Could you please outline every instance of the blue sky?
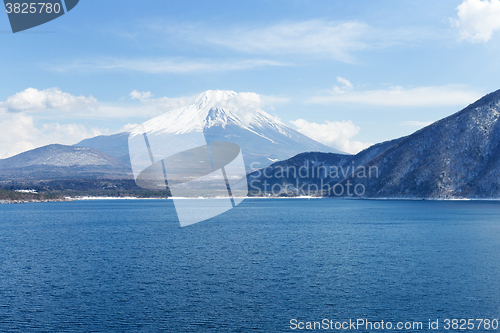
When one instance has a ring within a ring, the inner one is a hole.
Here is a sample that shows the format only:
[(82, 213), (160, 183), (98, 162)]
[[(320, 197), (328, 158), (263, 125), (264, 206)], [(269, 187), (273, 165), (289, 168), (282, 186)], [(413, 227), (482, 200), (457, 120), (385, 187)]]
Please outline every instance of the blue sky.
[(113, 1), (81, 0), (76, 9), (53, 21), (22, 33), (12, 34), (6, 14), (0, 16), (0, 64), (0, 158), (50, 143), (72, 144), (93, 135), (115, 133), (189, 101), (191, 97), (210, 89), (232, 90), (238, 92), (253, 92), (261, 96), (264, 110), (288, 125), (330, 146), (354, 153), (370, 144), (410, 134), (424, 125), (458, 111), (483, 95), (500, 88), (500, 32), (500, 0), (384, 1), (146, 1)]

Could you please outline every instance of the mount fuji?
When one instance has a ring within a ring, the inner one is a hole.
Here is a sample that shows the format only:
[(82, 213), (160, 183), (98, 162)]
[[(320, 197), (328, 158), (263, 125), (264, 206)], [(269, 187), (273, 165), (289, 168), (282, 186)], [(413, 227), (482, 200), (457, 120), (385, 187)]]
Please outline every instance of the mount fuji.
[[(281, 121), (265, 112), (259, 107), (261, 101), (258, 95), (251, 93), (238, 93), (231, 91), (209, 90), (198, 96), (190, 105), (173, 110), (152, 119), (142, 124), (143, 130), (153, 135), (171, 137), (175, 140), (175, 135), (203, 131), (207, 142), (231, 142), (240, 146), (247, 169), (266, 167), (276, 161), (289, 158), (302, 152), (313, 151), (329, 152), (341, 154), (345, 153), (322, 144), (308, 137), (285, 125)], [(91, 147), (102, 151), (123, 161), (129, 162), (128, 151), (127, 132), (114, 135), (97, 137), (81, 141), (77, 146)]]

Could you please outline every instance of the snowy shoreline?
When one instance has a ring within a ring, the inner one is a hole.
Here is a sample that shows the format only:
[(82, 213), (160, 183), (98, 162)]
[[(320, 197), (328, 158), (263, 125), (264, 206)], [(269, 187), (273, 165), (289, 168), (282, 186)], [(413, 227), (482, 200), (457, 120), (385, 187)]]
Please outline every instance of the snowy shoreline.
[[(83, 197), (64, 197), (64, 199), (44, 200), (0, 200), (0, 204), (9, 204), (32, 203), (62, 202), (85, 201), (110, 200), (174, 200), (172, 199), (181, 200), (186, 200), (190, 199), (201, 200), (211, 199), (222, 200), (228, 198), (220, 197), (213, 198), (195, 197), (179, 197), (157, 198), (120, 197), (110, 197), (98, 196), (94, 197), (88, 196)], [(491, 201), (493, 202), (500, 201), (500, 198), (342, 198), (302, 196), (298, 197), (236, 197), (239, 199), (305, 199), (309, 200), (312, 199), (336, 199), (351, 200), (386, 201)]]

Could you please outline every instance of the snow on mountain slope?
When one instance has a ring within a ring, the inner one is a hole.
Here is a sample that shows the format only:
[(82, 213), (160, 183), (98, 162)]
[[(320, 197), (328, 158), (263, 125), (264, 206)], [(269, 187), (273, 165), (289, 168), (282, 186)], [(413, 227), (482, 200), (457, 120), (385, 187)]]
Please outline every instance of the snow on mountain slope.
[(193, 132), (199, 132), (203, 131), (208, 142), (217, 142), (224, 141), (238, 144), (242, 150), (245, 161), (246, 167), (250, 168), (253, 162), (256, 168), (264, 167), (276, 160), (286, 159), (302, 152), (315, 151), (343, 153), (335, 149), (324, 145), (290, 128), (277, 119), (260, 109), (262, 102), (257, 94), (249, 93), (237, 93), (233, 91), (215, 91), (209, 90), (198, 97), (195, 102), (190, 105), (167, 112), (144, 123), (130, 133), (132, 137), (147, 132), (149, 137), (158, 136), (166, 137)]
[(22, 153), (6, 159), (0, 160), (0, 168), (24, 168), (32, 166), (39, 166), (70, 167), (74, 166), (78, 167), (83, 166), (100, 166), (104, 165), (112, 167), (124, 167), (123, 163), (95, 149), (84, 147), (71, 147), (57, 144), (53, 144)]
[(346, 181), (362, 183), (366, 190), (366, 196), (377, 197), (460, 198), (500, 198), (500, 89), (485, 96), (461, 111), (428, 126), (405, 138), (367, 163), (365, 167), (378, 167), (380, 177), (367, 179), (346, 179)]
[(173, 110), (152, 119), (143, 124), (145, 131), (149, 133), (165, 133), (180, 134), (192, 131), (199, 131), (213, 127), (219, 127), (224, 128), (229, 125), (234, 125), (258, 134), (258, 129), (272, 128), (278, 132), (291, 138), (290, 131), (293, 131), (280, 121), (261, 110), (257, 105), (260, 104), (259, 97), (254, 94), (245, 94), (243, 98), (238, 94), (233, 91), (215, 91), (209, 90), (199, 96), (197, 100), (191, 105)]
[(26, 180), (31, 179), (70, 179), (79, 178), (83, 179), (98, 178), (114, 178), (129, 179), (131, 176), (131, 170), (129, 165), (115, 158), (95, 149), (87, 147), (75, 147), (53, 144), (22, 153), (6, 159), (0, 160), (0, 179), (5, 180), (22, 179)]

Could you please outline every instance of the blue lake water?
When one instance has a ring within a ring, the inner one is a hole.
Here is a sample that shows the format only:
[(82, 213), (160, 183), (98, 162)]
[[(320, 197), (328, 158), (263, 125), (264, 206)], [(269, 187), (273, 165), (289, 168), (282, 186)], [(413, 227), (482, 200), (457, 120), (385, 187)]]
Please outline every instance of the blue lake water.
[(445, 331), (443, 319), (500, 318), (500, 202), (379, 201), (283, 199), (279, 200), (247, 199), (235, 209), (210, 220), (180, 229), (172, 202), (167, 200), (101, 201), (0, 205), (0, 332), (292, 332), (290, 319), (305, 322), (327, 319), (335, 321), (363, 318), (376, 322), (423, 322), (426, 332), (429, 319), (440, 320), (440, 331)]

